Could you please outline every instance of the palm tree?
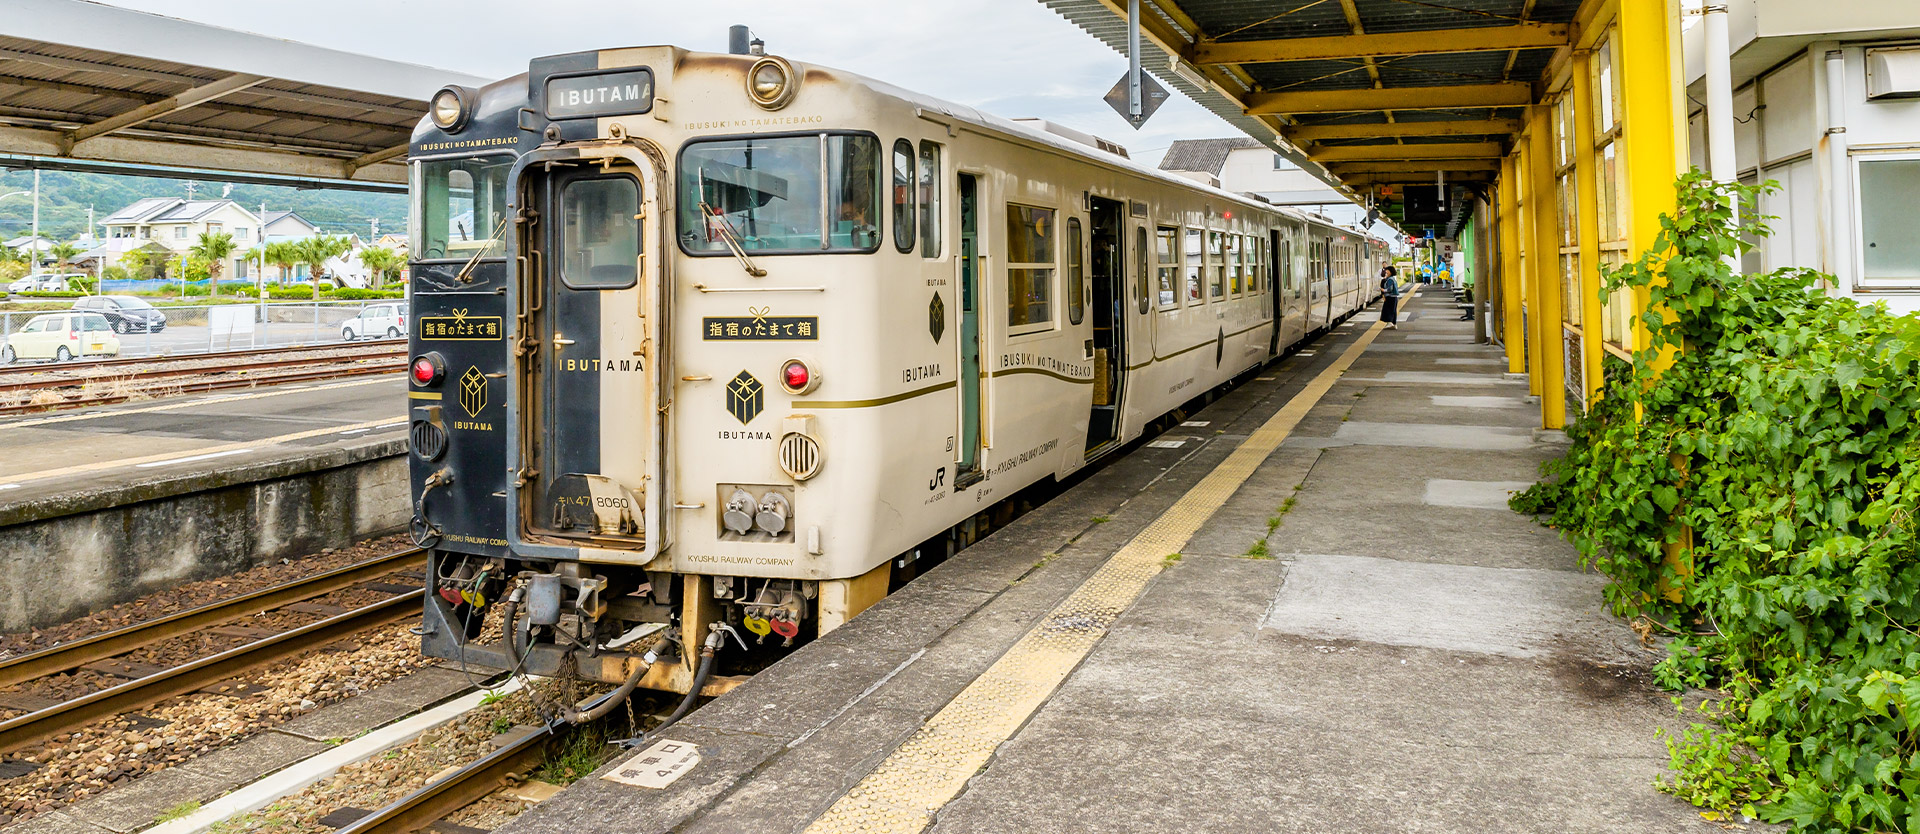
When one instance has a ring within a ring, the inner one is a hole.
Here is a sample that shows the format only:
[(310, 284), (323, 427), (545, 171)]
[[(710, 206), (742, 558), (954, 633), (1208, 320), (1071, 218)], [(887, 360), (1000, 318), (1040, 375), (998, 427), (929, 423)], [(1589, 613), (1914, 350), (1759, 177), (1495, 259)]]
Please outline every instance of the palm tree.
[(327, 235), (317, 235), (301, 241), (296, 244), (301, 257), (300, 262), (309, 265), (309, 276), (312, 283), (314, 298), (319, 298), (320, 293), (319, 280), (321, 271), (326, 261), (344, 253), (350, 249), (351, 243), (347, 238)]
[(64, 242), (51, 245), (46, 253), (58, 264), (63, 264), (69, 259), (81, 254), (84, 250), (74, 243)]
[(399, 271), (405, 265), (405, 259), (392, 249), (381, 247), (369, 247), (358, 254), (362, 264), (372, 272), (376, 285), (397, 279)]
[(199, 235), (197, 243), (190, 248), (189, 252), (207, 263), (211, 286), (209, 291), (216, 291), (222, 268), (235, 249), (234, 241), (230, 234), (224, 233), (205, 232)]
[(297, 242), (277, 241), (265, 244), (260, 250), (263, 261), (280, 269), (279, 280), (283, 285), (295, 266), (303, 261)]

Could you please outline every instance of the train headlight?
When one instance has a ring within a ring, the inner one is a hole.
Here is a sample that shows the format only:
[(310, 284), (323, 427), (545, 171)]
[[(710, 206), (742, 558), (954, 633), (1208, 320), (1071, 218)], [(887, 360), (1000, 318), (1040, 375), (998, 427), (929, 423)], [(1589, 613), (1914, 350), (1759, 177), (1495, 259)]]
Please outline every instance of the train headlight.
[(411, 365), (410, 374), (414, 383), (421, 386), (428, 386), (436, 384), (444, 378), (444, 362), (437, 353), (429, 353), (417, 357)]
[(797, 92), (797, 84), (793, 68), (784, 59), (769, 56), (761, 59), (753, 64), (747, 74), (747, 86), (750, 97), (760, 106), (769, 110), (777, 110), (789, 104)]
[(791, 394), (800, 395), (808, 393), (816, 388), (819, 380), (818, 376), (805, 361), (795, 358), (788, 360), (783, 364), (780, 377), (783, 387)]
[(430, 101), (429, 111), (430, 117), (437, 128), (449, 133), (459, 132), (469, 120), (471, 97), (466, 89), (456, 86), (448, 86), (437, 92)]

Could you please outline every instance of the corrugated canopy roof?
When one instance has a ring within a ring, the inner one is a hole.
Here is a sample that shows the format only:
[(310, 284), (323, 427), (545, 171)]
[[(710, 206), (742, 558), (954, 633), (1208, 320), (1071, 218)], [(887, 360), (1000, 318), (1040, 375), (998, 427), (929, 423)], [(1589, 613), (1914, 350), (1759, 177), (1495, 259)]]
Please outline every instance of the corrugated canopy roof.
[[(1143, 67), (1318, 176), (1362, 195), (1377, 184), (1432, 182), (1441, 170), (1454, 182), (1487, 181), (1521, 127), (1524, 106), (1537, 101), (1545, 73), (1568, 43), (1580, 0), (1141, 0)], [(1126, 0), (1040, 0), (1122, 54), (1126, 43)]]
[(425, 99), (445, 83), (483, 84), (475, 77), (76, 0), (11, 0), (5, 20), (0, 22), (0, 152), (70, 161), (46, 166), (85, 168), (84, 162), (171, 166), (283, 177), (341, 180), (392, 185), (405, 183), (404, 156), (412, 128), (425, 112)]

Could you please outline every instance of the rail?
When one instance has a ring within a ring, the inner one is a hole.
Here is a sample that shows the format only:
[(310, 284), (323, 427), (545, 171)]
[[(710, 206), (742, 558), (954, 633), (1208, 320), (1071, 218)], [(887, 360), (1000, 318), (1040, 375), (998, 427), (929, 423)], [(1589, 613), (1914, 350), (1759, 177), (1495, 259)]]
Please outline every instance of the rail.
[(422, 588), (176, 667), (30, 713), (0, 723), (0, 753), (8, 753), (97, 720), (145, 706), (173, 696), (195, 691), (230, 677), (259, 668), (347, 636), (417, 614), (422, 608), (425, 592)]
[[(366, 375), (392, 373), (404, 370), (407, 353), (405, 346), (397, 346), (379, 352), (358, 356), (271, 360), (252, 363), (228, 363), (210, 367), (158, 369), (121, 376), (78, 377), (0, 383), (0, 396), (72, 388), (84, 389), (90, 385), (137, 382), (275, 368), (324, 365), (320, 370), (258, 376), (227, 376), (170, 383), (166, 393), (175, 395), (296, 382), (317, 381)], [(115, 404), (148, 395), (146, 391), (122, 391), (41, 402), (30, 401), (0, 405), (0, 415)], [(398, 361), (362, 362), (369, 359)]]
[(330, 593), (401, 570), (425, 565), (426, 553), (423, 548), (410, 548), (228, 599), (0, 661), (0, 687), (7, 687), (59, 672), (70, 670), (171, 638), (188, 634), (218, 623)]
[(485, 756), (337, 830), (334, 834), (408, 834), (426, 828), (444, 817), (481, 800), (505, 783), (511, 774), (526, 775), (542, 760), (545, 742), (554, 735), (555, 727), (527, 727)]
[(88, 370), (105, 367), (136, 367), (147, 364), (209, 360), (219, 361), (234, 357), (257, 356), (332, 350), (362, 346), (406, 345), (406, 339), (389, 339), (382, 338), (349, 343), (329, 343), (294, 345), (212, 353), (201, 352), (106, 359), (83, 359), (64, 365), (43, 365), (17, 366), (16, 370), (22, 372), (49, 369)]

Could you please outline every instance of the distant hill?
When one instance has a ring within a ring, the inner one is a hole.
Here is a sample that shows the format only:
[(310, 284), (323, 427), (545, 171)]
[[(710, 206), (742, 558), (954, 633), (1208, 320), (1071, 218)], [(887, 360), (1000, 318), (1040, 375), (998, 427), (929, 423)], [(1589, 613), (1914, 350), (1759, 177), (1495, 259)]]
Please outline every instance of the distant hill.
[[(76, 239), (87, 225), (89, 204), (93, 207), (96, 221), (143, 197), (188, 197), (187, 180), (48, 171), (41, 174), (40, 233), (54, 240)], [(227, 196), (256, 213), (263, 202), (270, 211), (292, 210), (331, 234), (356, 233), (367, 238), (371, 220), (378, 219), (381, 233), (405, 233), (408, 206), (404, 196), (339, 190), (305, 190), (288, 187), (235, 184)], [(32, 201), (27, 194), (0, 200), (0, 240), (28, 234), (31, 225)], [(33, 189), (32, 171), (7, 171), (0, 175), (0, 194)], [(227, 184), (218, 180), (197, 181), (195, 196), (202, 199), (220, 197)], [(98, 225), (91, 230), (98, 236)]]

